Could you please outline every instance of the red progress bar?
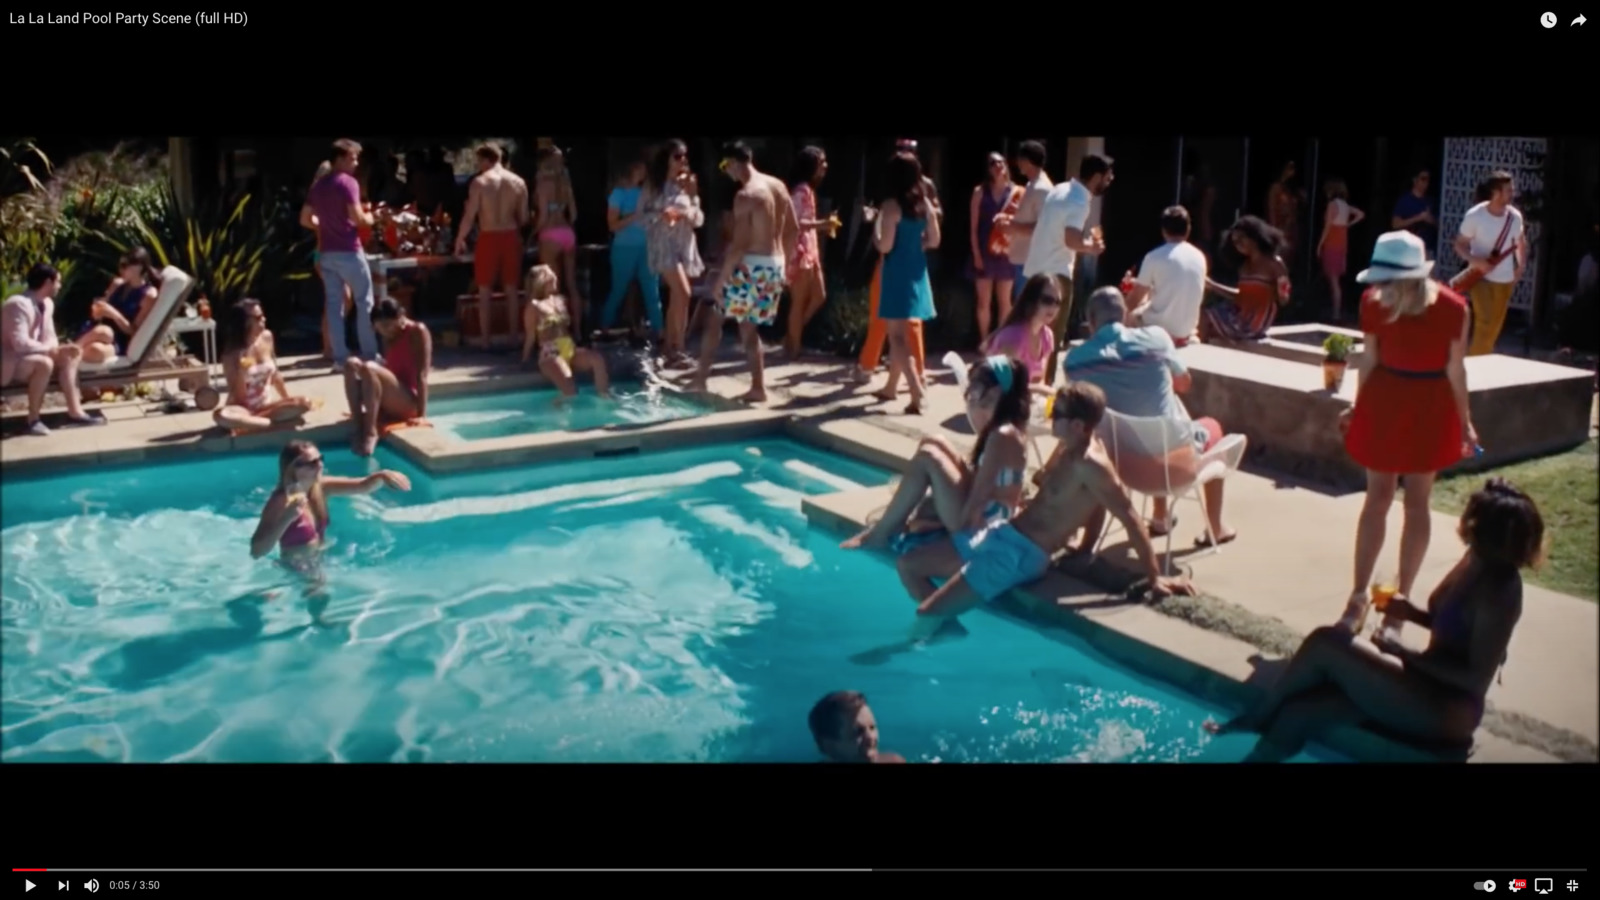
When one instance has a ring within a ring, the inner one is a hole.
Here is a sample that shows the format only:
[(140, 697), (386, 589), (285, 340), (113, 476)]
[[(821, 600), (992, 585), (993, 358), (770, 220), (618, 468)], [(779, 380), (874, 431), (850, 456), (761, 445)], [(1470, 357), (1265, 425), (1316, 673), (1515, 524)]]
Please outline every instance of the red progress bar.
[(46, 872), (48, 869), (38, 868), (14, 868), (12, 872)]

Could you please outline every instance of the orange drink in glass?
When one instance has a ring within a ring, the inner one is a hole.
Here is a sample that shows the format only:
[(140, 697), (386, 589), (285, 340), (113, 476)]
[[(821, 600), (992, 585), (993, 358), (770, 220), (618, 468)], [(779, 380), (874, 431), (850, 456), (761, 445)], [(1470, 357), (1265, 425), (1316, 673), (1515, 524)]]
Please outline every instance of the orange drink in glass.
[(1374, 609), (1380, 613), (1386, 613), (1387, 607), (1392, 598), (1399, 592), (1396, 579), (1384, 577), (1375, 581), (1370, 587), (1370, 598)]

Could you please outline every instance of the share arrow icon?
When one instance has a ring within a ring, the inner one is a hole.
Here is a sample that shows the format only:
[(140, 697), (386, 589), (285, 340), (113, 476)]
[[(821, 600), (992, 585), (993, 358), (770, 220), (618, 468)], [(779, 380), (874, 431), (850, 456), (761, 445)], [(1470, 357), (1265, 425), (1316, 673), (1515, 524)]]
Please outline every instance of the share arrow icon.
[(1584, 15), (1581, 14), (1571, 22), (1569, 27), (1574, 26), (1582, 25), (1586, 23), (1586, 19)]

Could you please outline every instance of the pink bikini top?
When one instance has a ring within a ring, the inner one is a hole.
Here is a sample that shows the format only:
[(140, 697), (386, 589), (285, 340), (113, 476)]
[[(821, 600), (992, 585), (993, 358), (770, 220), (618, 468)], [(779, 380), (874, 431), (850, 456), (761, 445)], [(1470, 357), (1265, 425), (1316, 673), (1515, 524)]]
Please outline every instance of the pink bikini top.
[(300, 517), (285, 530), (280, 539), (280, 547), (287, 548), (305, 546), (320, 542), (325, 535), (326, 523), (317, 521), (309, 508), (301, 512)]

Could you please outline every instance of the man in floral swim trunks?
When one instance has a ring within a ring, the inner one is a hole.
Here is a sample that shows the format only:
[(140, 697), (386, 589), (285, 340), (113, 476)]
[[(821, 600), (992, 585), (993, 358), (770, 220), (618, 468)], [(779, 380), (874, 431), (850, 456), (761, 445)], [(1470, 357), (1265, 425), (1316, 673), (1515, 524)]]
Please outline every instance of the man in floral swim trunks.
[[(763, 351), (757, 327), (772, 324), (778, 314), (780, 301), (785, 285), (785, 261), (794, 254), (800, 233), (788, 188), (778, 179), (758, 171), (753, 164), (753, 152), (744, 142), (734, 142), (723, 147), (720, 169), (740, 185), (732, 209), (732, 235), (711, 295), (723, 315), (710, 318), (713, 323), (723, 316), (736, 320), (751, 369), (752, 388), (740, 398), (753, 403), (766, 400)], [(718, 342), (715, 328), (708, 324), (701, 348), (700, 365), (694, 380), (695, 389), (704, 390)]]

